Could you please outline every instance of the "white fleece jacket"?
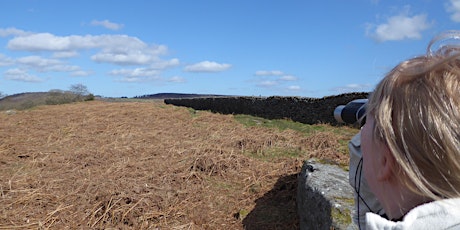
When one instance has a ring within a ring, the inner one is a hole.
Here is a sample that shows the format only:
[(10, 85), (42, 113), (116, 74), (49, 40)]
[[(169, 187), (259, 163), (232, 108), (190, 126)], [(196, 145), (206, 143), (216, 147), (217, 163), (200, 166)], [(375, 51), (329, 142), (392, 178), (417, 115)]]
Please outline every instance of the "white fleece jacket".
[(448, 199), (427, 203), (416, 207), (407, 213), (404, 217), (402, 221), (394, 222), (386, 219), (374, 213), (366, 213), (366, 229), (369, 230), (418, 230), (427, 230), (450, 229), (448, 230), (456, 229), (460, 229), (460, 197), (455, 199)]

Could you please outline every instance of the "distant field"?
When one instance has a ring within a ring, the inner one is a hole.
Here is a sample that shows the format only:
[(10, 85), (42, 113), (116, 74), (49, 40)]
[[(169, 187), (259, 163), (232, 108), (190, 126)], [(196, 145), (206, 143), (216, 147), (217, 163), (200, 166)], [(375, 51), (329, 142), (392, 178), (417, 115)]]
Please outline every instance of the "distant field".
[(304, 160), (315, 157), (327, 162), (344, 166), (348, 163), (347, 141), (358, 131), (347, 127), (334, 127), (326, 125), (306, 125), (285, 120), (275, 121), (241, 115), (224, 115), (167, 105), (160, 101), (136, 101), (120, 102), (93, 101), (69, 104), (41, 106), (12, 113), (0, 112), (0, 225), (0, 229), (234, 229), (297, 229), (298, 225), (295, 203), (297, 175)]

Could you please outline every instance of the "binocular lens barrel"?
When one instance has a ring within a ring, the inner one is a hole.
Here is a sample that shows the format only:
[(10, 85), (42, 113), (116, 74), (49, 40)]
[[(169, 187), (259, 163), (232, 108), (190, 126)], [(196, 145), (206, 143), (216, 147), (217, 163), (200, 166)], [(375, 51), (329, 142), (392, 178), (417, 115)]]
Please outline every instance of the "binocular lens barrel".
[(368, 99), (357, 99), (350, 102), (346, 105), (338, 105), (334, 111), (334, 116), (337, 121), (341, 123), (353, 124), (357, 124), (357, 122), (361, 122), (360, 126), (364, 124), (363, 120), (364, 120), (366, 105)]

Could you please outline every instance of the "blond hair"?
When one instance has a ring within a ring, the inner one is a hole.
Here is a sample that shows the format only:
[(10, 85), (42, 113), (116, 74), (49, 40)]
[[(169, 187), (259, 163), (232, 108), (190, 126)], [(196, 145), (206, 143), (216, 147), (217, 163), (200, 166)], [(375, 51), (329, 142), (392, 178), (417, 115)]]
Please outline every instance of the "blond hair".
[(433, 44), (441, 39), (459, 39), (460, 32), (449, 32), (431, 41), (427, 55), (418, 57), (402, 62), (389, 72), (370, 96), (367, 109), (368, 115), (375, 117), (374, 137), (387, 144), (399, 166), (397, 174), (406, 175), (399, 178), (407, 187), (415, 193), (435, 200), (445, 198), (460, 197), (460, 45), (447, 44), (434, 52), (430, 50)]

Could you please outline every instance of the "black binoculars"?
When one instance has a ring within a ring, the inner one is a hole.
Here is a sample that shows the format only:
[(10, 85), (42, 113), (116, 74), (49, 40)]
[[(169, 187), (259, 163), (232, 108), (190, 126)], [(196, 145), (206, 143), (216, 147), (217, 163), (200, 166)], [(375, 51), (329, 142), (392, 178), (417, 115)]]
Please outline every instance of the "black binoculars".
[(361, 126), (364, 125), (365, 121), (366, 110), (366, 106), (368, 99), (356, 99), (352, 101), (345, 105), (340, 105), (335, 108), (334, 113), (334, 118), (340, 123), (344, 123), (353, 125), (357, 125)]

